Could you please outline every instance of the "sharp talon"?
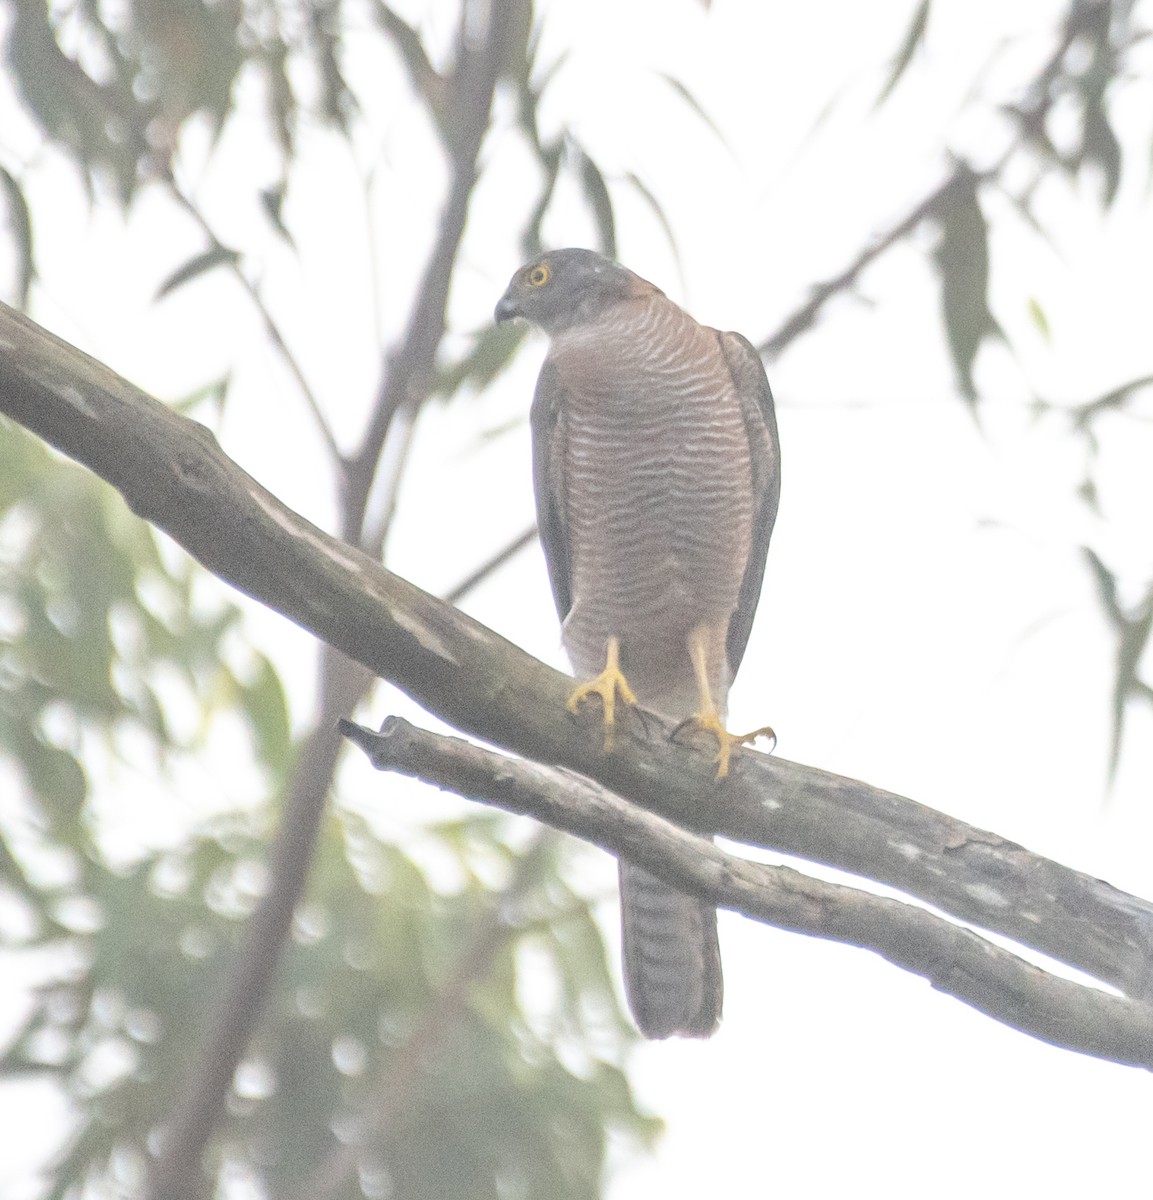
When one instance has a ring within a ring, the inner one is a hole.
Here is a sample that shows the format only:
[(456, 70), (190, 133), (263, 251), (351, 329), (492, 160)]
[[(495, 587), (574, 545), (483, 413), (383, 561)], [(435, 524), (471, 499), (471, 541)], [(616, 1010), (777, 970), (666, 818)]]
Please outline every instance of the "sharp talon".
[(637, 706), (637, 699), (619, 667), (619, 643), (616, 638), (609, 641), (606, 666), (599, 676), (592, 680), (577, 686), (566, 701), (567, 710), (576, 714), (583, 703), (593, 695), (599, 696), (602, 701), (604, 729), (604, 749), (606, 753), (612, 750), (617, 696), (628, 706)]
[(651, 740), (652, 736), (652, 729), (649, 716), (643, 708), (637, 706), (632, 710), (639, 719), (645, 736), (646, 740)]
[(733, 748), (742, 745), (751, 745), (761, 736), (771, 737), (774, 749), (778, 741), (772, 727), (763, 727), (744, 735), (731, 734), (724, 726), (716, 714), (707, 712), (695, 714), (677, 725), (670, 736), (675, 740), (681, 731), (690, 726), (713, 735), (718, 742), (718, 750), (714, 761), (718, 767), (716, 779), (720, 779), (728, 776)]

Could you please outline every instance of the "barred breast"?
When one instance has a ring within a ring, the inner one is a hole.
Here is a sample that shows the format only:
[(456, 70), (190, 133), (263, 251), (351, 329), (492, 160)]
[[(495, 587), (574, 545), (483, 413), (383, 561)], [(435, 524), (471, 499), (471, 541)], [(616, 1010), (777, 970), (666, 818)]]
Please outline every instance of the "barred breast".
[(719, 631), (709, 671), (721, 709), (728, 683), (723, 636), (735, 607), (751, 544), (754, 499), (749, 444), (741, 409), (716, 331), (700, 325), (661, 294), (637, 297), (610, 308), (600, 320), (554, 338), (550, 356), (565, 392), (563, 468), (573, 604), (564, 628), (564, 642), (579, 675), (599, 672), (609, 637), (620, 637), (623, 668), (642, 704), (679, 719), (693, 710), (696, 692), (685, 640), (702, 623)]

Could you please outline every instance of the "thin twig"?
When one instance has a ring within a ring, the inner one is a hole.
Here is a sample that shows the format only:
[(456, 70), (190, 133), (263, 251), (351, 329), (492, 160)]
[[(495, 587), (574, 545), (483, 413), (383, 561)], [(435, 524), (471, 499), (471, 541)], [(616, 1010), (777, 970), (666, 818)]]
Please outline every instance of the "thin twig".
[(446, 329), (449, 286), (464, 231), (471, 196), (478, 177), (478, 156), (488, 125), (493, 96), (517, 7), (508, 0), (491, 0), (485, 37), (480, 41), (471, 25), (481, 5), (464, 3), (461, 11), (456, 70), (453, 77), (453, 118), (449, 123), (456, 132), (450, 150), (450, 186), (437, 237), (413, 305), (407, 330), (399, 347), (385, 359), (373, 411), (359, 449), (346, 466), (342, 537), (377, 558), (388, 532), (388, 515), (374, 531), (371, 544), (364, 540), (364, 522), (367, 504), (384, 445), (397, 414), (403, 407), (415, 414), (431, 392), (435, 379), (435, 356)]
[(537, 537), (537, 527), (534, 523), (511, 541), (503, 548), (483, 563), (446, 593), (442, 597), (450, 604), (457, 605), (470, 593), (523, 549), (532, 543)]
[(387, 561), (386, 545), (388, 536), (392, 529), (401, 488), (412, 450), (418, 424), (419, 410), (416, 406), (405, 404), (395, 415), (377, 465), (372, 488), (366, 502), (360, 545), (371, 557)]
[(975, 176), (968, 163), (958, 162), (947, 177), (885, 232), (877, 237), (846, 267), (836, 275), (812, 288), (810, 298), (785, 319), (776, 331), (760, 342), (758, 348), (762, 354), (771, 359), (779, 355), (781, 351), (812, 326), (826, 304), (836, 296), (853, 288), (867, 267), (896, 244), (908, 236), (928, 217), (943, 207), (952, 191)]
[[(242, 269), (238, 259), (232, 256), (228, 261), (231, 271), (246, 293), (260, 316), (270, 339), (295, 381), (307, 406), (317, 425), (333, 464), (338, 466), (344, 461), (341, 451), (317, 397), (305, 375), (303, 369), (288, 345), (261, 293)], [(165, 181), (173, 197), (192, 218), (215, 249), (226, 249), (197, 205), (178, 185), (172, 175), (167, 174)]]
[(824, 306), (833, 298), (853, 288), (869, 265), (916, 230), (923, 222), (945, 207), (952, 189), (998, 179), (1017, 152), (1029, 144), (1030, 131), (1041, 127), (1057, 98), (1052, 87), (1065, 57), (1076, 38), (1092, 24), (1094, 10), (1100, 7), (1098, 0), (1072, 0), (1056, 46), (1026, 91), (1029, 100), (1016, 113), (1019, 123), (1018, 133), (992, 166), (979, 171), (963, 160), (957, 159), (949, 175), (883, 233), (877, 236), (839, 273), (813, 287), (809, 299), (788, 315), (775, 332), (759, 342), (758, 350), (772, 360), (798, 337), (812, 327)]

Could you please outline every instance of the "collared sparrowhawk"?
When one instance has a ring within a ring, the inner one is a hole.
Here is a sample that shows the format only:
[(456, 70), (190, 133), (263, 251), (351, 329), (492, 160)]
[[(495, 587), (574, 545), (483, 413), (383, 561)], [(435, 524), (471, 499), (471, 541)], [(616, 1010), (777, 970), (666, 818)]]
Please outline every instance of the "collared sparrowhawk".
[[(779, 447), (772, 394), (759, 355), (745, 337), (699, 324), (651, 283), (589, 249), (564, 249), (541, 255), (517, 271), (495, 310), (498, 321), (519, 316), (539, 326), (551, 339), (531, 408), (535, 491), (539, 529), (568, 654), (581, 684), (570, 699), (571, 709), (595, 692), (603, 701), (606, 744), (611, 745), (616, 699), (710, 730), (719, 743), (718, 775), (727, 774), (734, 737), (723, 728), (728, 688), (745, 653), (779, 497)], [(624, 976), (629, 1003), (639, 1028), (647, 1037), (709, 1036), (721, 1017), (722, 979), (715, 910), (622, 859), (620, 873)]]

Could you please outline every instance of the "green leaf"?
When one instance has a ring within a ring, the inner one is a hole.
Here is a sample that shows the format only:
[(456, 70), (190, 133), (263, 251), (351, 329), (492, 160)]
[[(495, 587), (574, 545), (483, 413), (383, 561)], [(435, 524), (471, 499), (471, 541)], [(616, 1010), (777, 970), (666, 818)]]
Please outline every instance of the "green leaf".
[(1118, 604), (1115, 578), (1097, 554), (1090, 547), (1084, 546), (1082, 552), (1096, 583), (1098, 594), (1107, 617), (1114, 629), (1120, 628), (1123, 623), (1123, 618)]
[(1096, 482), (1088, 473), (1077, 487), (1077, 496), (1099, 517), (1102, 513)]
[(280, 784), (285, 779), (292, 760), (292, 744), (289, 708), (282, 681), (269, 660), (262, 655), (259, 659), (255, 678), (240, 689), (242, 711), (254, 735), (254, 747), (257, 757)]
[(1121, 146), (1105, 115), (1103, 98), (1098, 98), (1096, 102), (1087, 107), (1084, 115), (1083, 138), (1081, 157), (1083, 161), (1094, 163), (1101, 169), (1104, 179), (1103, 203), (1107, 208), (1113, 203), (1120, 185), (1121, 173)]
[(1116, 658), (1116, 673), (1113, 696), (1113, 723), (1108, 771), (1108, 783), (1114, 782), (1119, 761), (1124, 729), (1125, 708), (1130, 697), (1140, 694), (1141, 683), (1138, 672), (1153, 629), (1153, 591), (1151, 591), (1134, 615), (1123, 621), (1118, 639)]
[(1123, 410), (1132, 396), (1153, 386), (1153, 375), (1143, 375), (1111, 389), (1085, 404), (1076, 414), (1074, 421), (1075, 426), (1083, 431), (1087, 431), (1097, 416), (1104, 412)]
[(1119, 761), (1123, 735), (1126, 704), (1131, 696), (1144, 694), (1145, 685), (1140, 679), (1138, 673), (1153, 630), (1153, 587), (1132, 613), (1127, 613), (1120, 603), (1116, 578), (1095, 551), (1088, 547), (1082, 547), (1082, 553), (1094, 579), (1104, 614), (1116, 638), (1116, 666), (1111, 701), (1112, 725), (1107, 779), (1111, 785), (1114, 780)]
[[(10, 898), (14, 893), (24, 900), (30, 902), (29, 906), (33, 912), (37, 912), (40, 893), (25, 871), (23, 866), (4, 841), (0, 838), (0, 897)], [(0, 946), (9, 946), (21, 940), (20, 935), (13, 936), (6, 922), (0, 924)]]
[(230, 372), (223, 376), (199, 387), (182, 397), (170, 403), (170, 407), (179, 413), (187, 414), (206, 404), (210, 408), (214, 420), (218, 421), (222, 415), (232, 381), (232, 376)]
[(977, 176), (963, 164), (958, 164), (953, 186), (945, 191), (934, 214), (941, 234), (934, 256), (941, 281), (942, 306), (948, 340), (960, 390), (967, 403), (974, 406), (977, 396), (973, 375), (976, 354), (984, 339), (998, 328), (988, 306), (989, 256), (987, 224), (979, 202)]
[(572, 142), (571, 146), (576, 159), (578, 174), (583, 193), (592, 211), (597, 226), (600, 249), (610, 258), (617, 258), (615, 222), (612, 200), (603, 175), (598, 166), (579, 144)]
[(503, 0), (507, 10), (504, 16), (505, 32), (502, 61), (500, 65), (501, 77), (518, 85), (532, 76), (539, 43), (539, 26), (534, 19), (534, 0)]
[(431, 114), (439, 121), (443, 113), (447, 89), (446, 82), (433, 66), (419, 33), (382, 0), (373, 0), (373, 11), (377, 21), (397, 50), (407, 70), (413, 90), (426, 101)]
[(540, 153), (544, 176), (541, 191), (521, 235), (522, 257), (529, 259), (540, 253), (544, 248), (542, 238), (543, 223), (552, 200), (559, 174), (563, 151), (563, 143), (557, 142), (541, 149)]
[(658, 75), (708, 128), (723, 147), (731, 153), (731, 148), (721, 129), (696, 97), (682, 81), (663, 72)]
[(52, 812), (58, 829), (70, 825), (78, 819), (87, 793), (87, 781), (82, 766), (72, 754), (61, 748), (40, 743), (39, 751), (26, 760), (29, 770), (29, 780), (34, 792)]
[(499, 324), (490, 324), (474, 336), (472, 349), (464, 358), (439, 370), (436, 385), (437, 393), (451, 399), (464, 385), (470, 385), (481, 391), (503, 370), (525, 338), (527, 331), (523, 323), (506, 322)]
[(1029, 297), (1027, 304), (1028, 313), (1034, 325), (1046, 343), (1051, 343), (1051, 330), (1043, 307), (1035, 297)]
[(26, 306), (32, 281), (35, 277), (34, 247), (31, 214), (21, 186), (11, 173), (0, 165), (0, 185), (5, 193), (9, 227), (15, 244), (19, 269), (15, 301), (16, 306), (22, 309)]
[(279, 41), (266, 46), (257, 57), (257, 61), (265, 76), (268, 117), (281, 152), (285, 158), (291, 158), (294, 146), (298, 103), (288, 75), (289, 48)]
[[(48, 138), (63, 146), (83, 171), (90, 197), (97, 177), (109, 175), (121, 202), (126, 206), (136, 191), (140, 164), (154, 152), (148, 141), (148, 128), (155, 114), (155, 104), (141, 100), (134, 90), (138, 66), (119, 53), (108, 30), (90, 8), (75, 21), (46, 5), (20, 3), (12, 6), (15, 18), (8, 30), (7, 63), (15, 79), (24, 105)], [(87, 73), (82, 66), (60, 47), (60, 26), (66, 24), (70, 46), (91, 38), (108, 50), (109, 73), (98, 81)]]
[(341, 67), (342, 35), (339, 3), (317, 3), (308, 5), (304, 11), (308, 27), (310, 46), (314, 60), (313, 64), (320, 77), (321, 92), (320, 111), (325, 120), (345, 134), (349, 133), (349, 119), (360, 108), (355, 94), (347, 83)]
[(284, 239), (287, 244), (295, 249), (295, 244), (291, 234), (283, 219), (283, 208), (287, 186), (285, 181), (278, 184), (261, 190), (259, 195), (262, 210), (277, 233)]
[(891, 64), (888, 78), (874, 104), (874, 108), (879, 108), (891, 94), (904, 74), (923, 39), (927, 28), (931, 7), (931, 0), (920, 0), (901, 45)]
[(240, 260), (241, 254), (222, 245), (217, 245), (195, 256), (183, 264), (169, 275), (158, 288), (156, 295), (157, 300), (161, 299), (201, 275), (222, 265), (236, 265)]

